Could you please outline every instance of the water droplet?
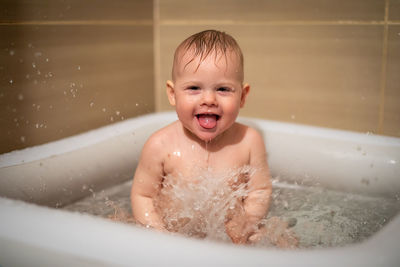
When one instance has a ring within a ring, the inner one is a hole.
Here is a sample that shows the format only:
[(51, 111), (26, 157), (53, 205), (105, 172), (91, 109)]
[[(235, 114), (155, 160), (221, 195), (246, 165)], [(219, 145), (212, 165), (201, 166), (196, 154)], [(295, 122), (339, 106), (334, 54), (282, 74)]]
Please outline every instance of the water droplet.
[(25, 136), (21, 136), (20, 139), (22, 143), (24, 143), (26, 139), (25, 140)]
[(13, 80), (12, 79), (8, 82), (11, 84), (13, 84)]
[(102, 111), (105, 112), (106, 112), (106, 108), (102, 108)]
[(80, 70), (81, 70), (81, 67), (78, 65), (77, 69)]
[(10, 56), (12, 56), (16, 53), (15, 52), (14, 50), (10, 50), (9, 52)]
[(34, 62), (32, 62), (32, 67), (35, 68), (36, 68), (36, 63)]
[(120, 111), (116, 111), (115, 113), (117, 116), (120, 115)]
[(90, 105), (90, 107), (93, 107), (94, 106), (94, 102), (91, 102)]
[(35, 52), (34, 55), (36, 57), (41, 57), (42, 55), (42, 53), (40, 52)]
[(93, 199), (94, 197), (95, 199), (96, 195), (93, 189), (91, 188), (89, 188), (88, 191), (90, 191), (92, 195)]
[(179, 151), (174, 151), (173, 154), (174, 155), (178, 157), (182, 156), (181, 155), (181, 152)]
[(136, 103), (135, 106), (138, 107), (139, 105), (140, 104)]
[(19, 94), (18, 95), (18, 100), (22, 101), (24, 99), (24, 95), (21, 93)]

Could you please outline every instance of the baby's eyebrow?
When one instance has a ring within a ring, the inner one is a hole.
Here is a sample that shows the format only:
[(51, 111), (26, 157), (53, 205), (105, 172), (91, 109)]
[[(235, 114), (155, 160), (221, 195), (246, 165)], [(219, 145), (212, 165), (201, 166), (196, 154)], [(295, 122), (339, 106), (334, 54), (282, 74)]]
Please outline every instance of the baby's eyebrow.
[(189, 81), (182, 83), (183, 86), (194, 85), (200, 85), (203, 83), (200, 81), (193, 80)]

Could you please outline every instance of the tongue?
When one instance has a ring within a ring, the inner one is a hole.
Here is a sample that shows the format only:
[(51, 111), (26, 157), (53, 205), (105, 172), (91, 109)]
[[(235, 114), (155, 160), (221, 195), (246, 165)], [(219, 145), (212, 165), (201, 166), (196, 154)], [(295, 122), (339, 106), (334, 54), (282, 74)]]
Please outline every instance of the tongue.
[(203, 115), (199, 115), (198, 118), (199, 123), (202, 127), (207, 129), (211, 129), (215, 127), (217, 122), (217, 116), (215, 115), (211, 115), (205, 114)]

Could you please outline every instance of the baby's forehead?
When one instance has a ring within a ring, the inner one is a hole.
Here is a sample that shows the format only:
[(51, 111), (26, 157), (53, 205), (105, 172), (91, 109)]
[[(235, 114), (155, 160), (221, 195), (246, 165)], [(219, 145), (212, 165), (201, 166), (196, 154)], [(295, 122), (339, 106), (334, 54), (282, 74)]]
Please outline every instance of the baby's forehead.
[(228, 49), (224, 52), (215, 50), (211, 50), (208, 54), (202, 54), (196, 53), (195, 49), (182, 49), (179, 51), (177, 51), (177, 56), (174, 61), (175, 68), (180, 70), (185, 69), (189, 65), (193, 64), (198, 68), (204, 60), (213, 60), (215, 64), (222, 64), (226, 65), (231, 64), (236, 65), (236, 68), (241, 68), (242, 66), (241, 60), (239, 55), (232, 49)]
[(222, 57), (227, 57), (234, 58), (240, 61), (240, 57), (238, 53), (232, 48), (228, 48), (224, 51), (214, 48), (215, 49), (205, 50), (204, 51), (196, 49), (192, 47), (188, 48), (184, 47), (179, 47), (177, 50), (178, 57), (182, 59), (189, 58), (189, 60), (193, 59), (194, 58), (199, 58), (204, 59), (210, 57), (214, 57), (215, 59), (219, 59)]

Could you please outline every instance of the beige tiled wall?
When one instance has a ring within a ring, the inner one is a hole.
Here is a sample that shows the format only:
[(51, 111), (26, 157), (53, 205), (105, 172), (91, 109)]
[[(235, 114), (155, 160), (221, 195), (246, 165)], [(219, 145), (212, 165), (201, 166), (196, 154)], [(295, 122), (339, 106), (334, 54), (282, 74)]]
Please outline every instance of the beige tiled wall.
[(153, 5), (151, 1), (143, 0), (128, 1), (70, 0), (61, 1), (55, 0), (17, 1), (0, 0), (0, 153), (52, 141), (141, 114), (154, 111), (153, 38)]
[(185, 37), (202, 30), (212, 28), (226, 31), (236, 37), (245, 54), (245, 78), (253, 88), (241, 115), (396, 136), (400, 136), (400, 0), (341, 0), (333, 1), (311, 0), (223, 0), (215, 1), (153, 0), (112, 1), (104, 0), (38, 0), (32, 1), (12, 0), (0, 0), (0, 153), (55, 140), (127, 118), (154, 111), (170, 110), (165, 93), (165, 82), (169, 77), (174, 49)]
[(223, 0), (219, 1), (205, 0), (196, 1), (172, 0), (155, 0), (156, 54), (156, 110), (166, 110), (170, 109), (165, 93), (165, 81), (169, 79), (174, 49), (181, 41), (192, 33), (211, 28), (225, 31), (233, 35), (242, 47), (245, 58), (245, 79), (252, 87), (247, 103), (240, 115), (249, 116), (364, 132), (370, 132), (400, 137), (400, 0), (342, 0), (332, 1), (310, 0), (299, 1), (289, 0), (271, 0), (257, 1)]

